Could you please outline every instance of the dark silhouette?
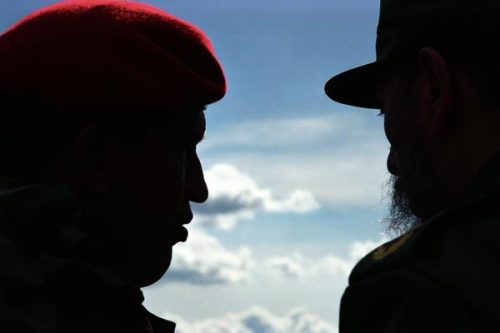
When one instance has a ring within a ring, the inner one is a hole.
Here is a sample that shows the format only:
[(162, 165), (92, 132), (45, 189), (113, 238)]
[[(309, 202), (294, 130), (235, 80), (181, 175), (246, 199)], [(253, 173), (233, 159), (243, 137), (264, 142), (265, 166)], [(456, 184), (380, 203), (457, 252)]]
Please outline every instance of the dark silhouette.
[(328, 96), (339, 102), (356, 106), (380, 109), (384, 118), (385, 132), (391, 146), (387, 167), (392, 176), (392, 204), (386, 222), (390, 230), (400, 233), (399, 237), (377, 248), (358, 263), (351, 274), (348, 287), (342, 298), (340, 313), (340, 332), (492, 332), (498, 330), (500, 306), (500, 264), (498, 260), (500, 249), (500, 102), (499, 94), (500, 62), (500, 3), (493, 0), (382, 0), (376, 42), (377, 60), (373, 63), (349, 70), (334, 77), (326, 84), (325, 90)]
[(222, 98), (226, 91), (224, 75), (208, 39), (200, 29), (165, 12), (145, 4), (121, 1), (82, 1), (60, 2), (29, 15), (0, 36), (0, 155), (0, 332), (173, 332), (175, 324), (152, 315), (142, 305), (143, 298), (140, 288), (159, 280), (169, 267), (173, 245), (188, 238), (184, 225), (192, 220), (189, 201), (204, 203), (208, 194), (196, 148), (205, 131), (204, 107)]

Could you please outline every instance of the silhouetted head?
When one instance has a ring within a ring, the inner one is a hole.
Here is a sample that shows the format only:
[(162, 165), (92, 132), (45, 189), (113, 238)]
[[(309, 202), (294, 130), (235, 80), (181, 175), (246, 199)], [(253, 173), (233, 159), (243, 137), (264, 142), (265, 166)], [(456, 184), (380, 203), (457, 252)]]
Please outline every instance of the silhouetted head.
[(391, 146), (387, 166), (392, 175), (390, 179), (392, 203), (388, 220), (390, 230), (404, 231), (429, 218), (463, 198), (468, 187), (479, 170), (500, 148), (498, 125), (500, 118), (497, 94), (500, 57), (500, 46), (493, 37), (500, 28), (500, 6), (497, 1), (485, 0), (473, 2), (462, 0), (434, 0), (430, 1), (410, 0), (382, 0), (377, 36), (377, 61), (345, 72), (331, 78), (325, 86), (326, 95), (338, 102), (368, 108), (380, 109), (384, 119), (385, 132)]
[(1, 174), (34, 182), (60, 180), (68, 182), (85, 207), (83, 224), (90, 233), (107, 232), (122, 249), (120, 269), (138, 286), (150, 285), (161, 277), (170, 265), (172, 245), (187, 238), (187, 232), (183, 225), (192, 221), (190, 202), (205, 202), (208, 194), (196, 148), (205, 133), (205, 106), (222, 98), (226, 90), (224, 75), (208, 39), (200, 29), (152, 6), (126, 1), (82, 1), (63, 2), (35, 12), (12, 27), (0, 37), (0, 97), (3, 102), (0, 147), (4, 162), (0, 168)]

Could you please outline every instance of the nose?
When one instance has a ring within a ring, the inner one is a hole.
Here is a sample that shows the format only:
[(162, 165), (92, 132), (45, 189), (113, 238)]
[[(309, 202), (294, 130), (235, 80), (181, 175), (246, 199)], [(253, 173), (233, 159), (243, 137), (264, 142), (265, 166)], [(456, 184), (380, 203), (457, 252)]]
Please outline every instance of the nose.
[(202, 167), (198, 157), (195, 153), (189, 160), (186, 170), (186, 187), (185, 191), (187, 200), (198, 203), (204, 203), (208, 198), (208, 189), (205, 181)]

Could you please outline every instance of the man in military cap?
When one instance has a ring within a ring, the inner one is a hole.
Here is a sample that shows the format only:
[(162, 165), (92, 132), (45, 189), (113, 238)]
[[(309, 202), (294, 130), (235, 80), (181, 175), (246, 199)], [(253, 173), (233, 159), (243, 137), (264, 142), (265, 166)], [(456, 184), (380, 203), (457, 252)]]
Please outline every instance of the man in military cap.
[(387, 221), (390, 229), (402, 233), (399, 237), (377, 248), (358, 263), (351, 274), (348, 287), (342, 298), (340, 313), (340, 332), (492, 332), (498, 330), (500, 305), (500, 265), (498, 261), (500, 249), (500, 99), (498, 94), (500, 71), (500, 4), (492, 0), (382, 0), (376, 43), (377, 58), (375, 62), (350, 70), (333, 77), (325, 86), (326, 94), (335, 101), (361, 107), (379, 109), (384, 117), (385, 132), (391, 146), (386, 167), (392, 175), (392, 203)]
[(101, 0), (89, 1), (78, 0), (58, 3), (35, 12), (14, 25), (0, 36), (0, 152), (2, 159), (0, 168), (0, 332), (173, 332), (175, 324), (151, 315), (142, 305), (143, 298), (140, 288), (158, 281), (169, 267), (173, 245), (188, 238), (185, 225), (193, 219), (189, 201), (203, 203), (208, 194), (196, 148), (205, 132), (204, 106), (222, 98), (226, 91), (224, 75), (208, 39), (200, 29), (152, 6), (134, 2)]

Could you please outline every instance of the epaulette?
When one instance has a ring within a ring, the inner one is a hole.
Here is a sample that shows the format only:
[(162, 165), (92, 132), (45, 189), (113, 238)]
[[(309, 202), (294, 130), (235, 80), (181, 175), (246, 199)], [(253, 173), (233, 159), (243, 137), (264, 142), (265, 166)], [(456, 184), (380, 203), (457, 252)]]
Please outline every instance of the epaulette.
[(411, 254), (420, 232), (420, 228), (417, 227), (392, 240), (385, 243), (376, 248), (363, 258), (358, 263), (353, 270), (349, 278), (350, 282), (357, 280), (363, 276), (375, 274), (399, 265), (408, 260), (408, 256)]

